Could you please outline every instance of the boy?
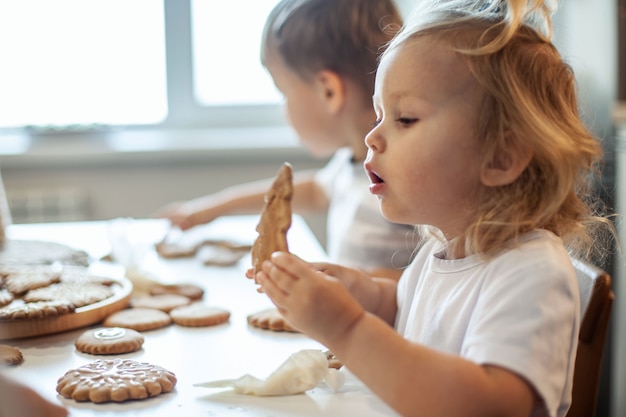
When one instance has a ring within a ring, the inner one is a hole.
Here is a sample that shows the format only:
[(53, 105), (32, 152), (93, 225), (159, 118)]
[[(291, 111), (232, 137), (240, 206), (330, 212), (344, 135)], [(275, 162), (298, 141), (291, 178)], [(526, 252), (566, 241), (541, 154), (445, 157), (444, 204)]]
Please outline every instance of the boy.
[[(393, 0), (282, 0), (272, 10), (265, 24), (261, 48), (261, 60), (284, 97), (288, 119), (304, 145), (315, 156), (321, 158), (334, 156), (320, 172), (301, 172), (295, 174), (293, 206), (295, 212), (314, 211), (327, 212), (327, 251), (331, 261), (364, 270), (373, 275), (398, 278), (411, 255), (413, 228), (388, 222), (379, 213), (376, 199), (368, 191), (369, 181), (362, 166), (367, 150), (363, 140), (376, 118), (371, 103), (378, 56), (403, 23)], [(169, 218), (173, 225), (185, 230), (227, 214), (258, 213), (263, 206), (264, 194), (271, 183), (271, 179), (232, 186), (213, 194), (182, 203), (174, 203), (162, 209), (156, 216)]]

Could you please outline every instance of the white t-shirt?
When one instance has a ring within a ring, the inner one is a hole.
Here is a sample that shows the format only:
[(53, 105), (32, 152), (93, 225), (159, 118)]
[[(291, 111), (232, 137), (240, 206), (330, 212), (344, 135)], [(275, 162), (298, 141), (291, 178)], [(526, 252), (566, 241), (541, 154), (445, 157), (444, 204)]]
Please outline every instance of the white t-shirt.
[(579, 292), (575, 271), (561, 240), (550, 232), (538, 230), (527, 234), (517, 247), (505, 251), (491, 260), (485, 260), (475, 255), (453, 260), (443, 259), (443, 244), (435, 238), (429, 238), (399, 281), (397, 294), (398, 308), (395, 328), (407, 339), (447, 353), (459, 355), (478, 364), (494, 364), (510, 370), (522, 376), (536, 389), (543, 401), (531, 416), (563, 417), (571, 404), (571, 393), (580, 318)]
[(379, 210), (377, 198), (369, 192), (369, 180), (361, 163), (352, 162), (352, 152), (347, 148), (338, 150), (325, 167), (316, 174), (315, 180), (325, 191), (330, 203), (327, 218), (327, 251), (331, 261), (342, 265), (365, 269), (380, 268), (392, 268), (401, 269), (406, 267), (416, 246), (417, 233), (413, 226), (393, 224), (384, 219)]

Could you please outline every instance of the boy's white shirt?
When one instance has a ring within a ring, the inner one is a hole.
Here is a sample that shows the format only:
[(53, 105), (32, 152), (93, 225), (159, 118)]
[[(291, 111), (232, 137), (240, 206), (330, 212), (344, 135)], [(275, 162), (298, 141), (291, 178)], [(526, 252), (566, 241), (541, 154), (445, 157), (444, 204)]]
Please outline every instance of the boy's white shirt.
[(580, 318), (579, 292), (575, 271), (562, 241), (550, 232), (539, 230), (526, 234), (517, 247), (505, 251), (487, 262), (474, 255), (462, 259), (447, 260), (442, 257), (443, 244), (435, 238), (428, 239), (399, 281), (397, 294), (398, 312), (396, 319), (396, 329), (409, 340), (452, 354), (457, 354), (478, 364), (493, 364), (510, 370), (522, 376), (537, 390), (545, 406), (540, 405), (531, 416), (564, 417), (571, 402), (571, 393)]

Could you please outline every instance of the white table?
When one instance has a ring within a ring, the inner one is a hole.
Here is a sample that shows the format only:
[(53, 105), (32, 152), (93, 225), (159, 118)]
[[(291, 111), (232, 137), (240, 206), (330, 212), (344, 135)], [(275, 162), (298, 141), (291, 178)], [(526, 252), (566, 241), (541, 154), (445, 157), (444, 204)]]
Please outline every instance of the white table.
[[(233, 267), (206, 267), (196, 258), (164, 260), (150, 250), (141, 265), (165, 283), (188, 282), (199, 284), (205, 289), (205, 303), (231, 310), (231, 318), (227, 324), (203, 328), (188, 328), (176, 325), (143, 333), (146, 340), (141, 351), (117, 356), (161, 366), (175, 373), (178, 381), (174, 391), (147, 400), (99, 404), (70, 401), (56, 394), (56, 382), (65, 372), (106, 356), (96, 356), (78, 352), (74, 346), (75, 339), (86, 329), (79, 329), (57, 334), (32, 338), (1, 341), (21, 349), (25, 360), (20, 366), (5, 368), (1, 371), (27, 384), (49, 400), (65, 405), (73, 416), (178, 416), (182, 417), (209, 416), (281, 417), (294, 416), (358, 416), (363, 417), (396, 416), (394, 412), (361, 384), (354, 383), (335, 393), (323, 385), (300, 395), (276, 397), (257, 397), (233, 394), (230, 390), (194, 387), (194, 383), (239, 377), (248, 373), (264, 379), (293, 353), (303, 349), (325, 349), (319, 343), (301, 334), (268, 331), (249, 326), (246, 317), (250, 314), (273, 306), (267, 297), (257, 292), (254, 283), (244, 277), (244, 273), (251, 263), (248, 255)], [(111, 251), (107, 231), (107, 222), (29, 224), (8, 227), (8, 238), (57, 241), (85, 251), (97, 259)], [(234, 216), (221, 219), (199, 230), (208, 237), (229, 238), (252, 241), (256, 235), (257, 216)], [(324, 260), (326, 255), (302, 218), (295, 216), (288, 237), (291, 252), (309, 261)], [(161, 237), (166, 227), (165, 223), (157, 220), (137, 221), (148, 241), (155, 241)]]

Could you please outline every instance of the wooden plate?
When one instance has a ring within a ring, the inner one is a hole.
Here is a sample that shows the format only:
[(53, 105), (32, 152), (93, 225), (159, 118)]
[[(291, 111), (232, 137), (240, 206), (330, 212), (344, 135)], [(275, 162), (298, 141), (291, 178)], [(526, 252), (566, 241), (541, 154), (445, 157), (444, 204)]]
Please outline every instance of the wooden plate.
[(128, 306), (131, 296), (133, 286), (130, 280), (124, 277), (115, 278), (115, 294), (105, 300), (76, 309), (75, 312), (59, 316), (41, 319), (6, 321), (0, 322), (0, 340), (23, 338), (53, 334), (88, 326), (101, 321), (109, 315)]

